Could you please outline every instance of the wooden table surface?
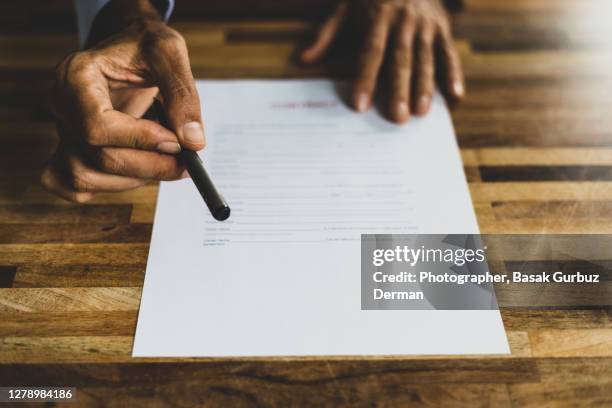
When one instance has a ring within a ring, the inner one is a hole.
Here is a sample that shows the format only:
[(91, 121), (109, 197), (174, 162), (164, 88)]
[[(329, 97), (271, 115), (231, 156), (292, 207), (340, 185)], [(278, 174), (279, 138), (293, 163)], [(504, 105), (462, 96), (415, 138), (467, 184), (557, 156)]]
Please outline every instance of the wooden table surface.
[[(612, 405), (612, 298), (587, 306), (501, 308), (512, 356), (288, 359), (143, 360), (130, 358), (158, 186), (151, 185), (129, 193), (101, 195), (88, 205), (72, 205), (45, 193), (37, 183), (42, 164), (57, 144), (54, 128), (43, 96), (50, 79), (49, 70), (62, 56), (77, 48), (69, 1), (25, 1), (13, 2), (0, 20), (0, 317), (0, 385), (76, 385), (81, 405), (142, 406), (189, 406), (194, 403), (226, 406), (327, 405), (378, 405), (553, 406)], [(468, 80), (468, 98), (452, 112), (476, 213), (483, 233), (612, 233), (612, 29), (609, 23), (610, 6), (606, 0), (467, 0), (453, 22)], [(179, 9), (174, 24), (187, 38), (195, 75), (201, 78), (276, 78), (319, 77), (337, 73), (326, 66), (300, 67), (290, 61), (297, 46), (312, 32), (313, 22), (295, 17), (270, 20), (216, 20), (207, 22)]]

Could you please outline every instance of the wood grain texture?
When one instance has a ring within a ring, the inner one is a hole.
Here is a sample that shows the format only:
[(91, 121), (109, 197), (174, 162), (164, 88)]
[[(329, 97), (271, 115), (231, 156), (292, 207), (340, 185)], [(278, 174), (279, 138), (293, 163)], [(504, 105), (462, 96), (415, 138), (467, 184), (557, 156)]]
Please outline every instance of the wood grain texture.
[[(609, 274), (598, 296), (587, 295), (578, 287), (566, 286), (544, 294), (509, 286), (497, 291), (512, 353), (508, 356), (352, 357), (225, 359), (134, 359), (130, 356), (141, 293), (158, 188), (155, 184), (121, 194), (102, 194), (86, 205), (71, 205), (45, 192), (38, 184), (40, 170), (58, 142), (45, 94), (51, 83), (53, 65), (77, 47), (71, 0), (23, 0), (5, 4), (0, 19), (0, 174), (0, 385), (70, 385), (78, 387), (79, 406), (380, 406), (551, 407), (612, 405), (612, 311)], [(452, 113), (474, 205), (482, 233), (612, 233), (612, 47), (606, 0), (464, 0), (462, 11), (454, 16), (454, 30), (468, 81), (468, 96)], [(172, 24), (187, 38), (195, 76), (210, 78), (263, 78), (348, 77), (352, 63), (344, 48), (326, 62), (306, 67), (293, 63), (296, 51), (312, 34), (331, 1), (288, 0), (203, 2), (195, 0), (179, 0)], [(535, 259), (517, 259), (523, 268), (536, 271), (545, 266)], [(500, 264), (511, 269), (518, 265)]]

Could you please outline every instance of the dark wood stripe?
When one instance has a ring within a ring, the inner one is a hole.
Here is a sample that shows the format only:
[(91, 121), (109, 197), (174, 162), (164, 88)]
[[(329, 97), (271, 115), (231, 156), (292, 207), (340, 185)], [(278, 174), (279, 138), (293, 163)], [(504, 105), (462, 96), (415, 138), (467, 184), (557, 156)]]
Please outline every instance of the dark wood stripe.
[(165, 385), (180, 383), (203, 389), (208, 385), (238, 380), (242, 388), (265, 392), (270, 389), (313, 387), (320, 389), (339, 384), (347, 386), (376, 377), (379, 383), (391, 387), (409, 384), (453, 383), (462, 384), (494, 384), (534, 382), (540, 380), (535, 361), (525, 359), (491, 358), (492, 359), (406, 360), (288, 361), (234, 361), (220, 360), (203, 363), (94, 364), (64, 365), (56, 364), (34, 365), (0, 365), (0, 379), (4, 386), (33, 384), (38, 383), (47, 385), (68, 384), (79, 387), (91, 385), (101, 385), (100, 380), (105, 379), (108, 385), (116, 388), (146, 386), (154, 384), (161, 390)]
[(612, 398), (610, 377), (609, 373), (612, 362), (611, 358), (546, 358), (542, 359), (536, 359), (538, 370), (542, 378), (542, 384), (510, 384), (508, 387), (513, 407), (540, 407), (544, 406), (555, 407), (566, 407), (570, 406), (583, 407), (587, 406), (598, 407), (612, 406)]
[(109, 225), (116, 224), (129, 224), (132, 208), (132, 204), (80, 205), (71, 205), (67, 203), (66, 205), (31, 204), (27, 205), (0, 205), (0, 224), (25, 224), (105, 224)]
[(483, 181), (488, 182), (522, 181), (608, 181), (612, 180), (612, 166), (481, 166), (480, 169), (481, 176)]
[[(455, 121), (455, 125), (457, 133), (458, 142), (461, 148), (507, 147), (612, 147), (612, 136), (598, 131), (592, 132), (581, 130), (571, 133), (566, 132), (559, 134), (559, 138), (549, 137), (543, 137), (540, 130), (533, 128), (515, 132), (511, 129), (512, 124), (508, 124), (497, 129), (469, 129), (463, 124)], [(548, 126), (542, 126), (543, 129)]]
[(478, 166), (464, 166), (464, 170), (466, 178), (468, 182), (477, 182), (482, 181), (481, 179), (480, 172)]
[(612, 218), (612, 201), (574, 201), (515, 201), (507, 202), (495, 201), (491, 203), (494, 214), (498, 219), (511, 218), (547, 218), (551, 219), (556, 218), (560, 219), (577, 218)]
[(36, 224), (0, 224), (0, 244), (35, 243), (146, 243), (150, 241), (152, 224), (86, 224), (76, 223), (74, 224), (55, 224), (50, 228), (42, 228)]
[(12, 287), (141, 287), (144, 279), (145, 265), (137, 266), (89, 265), (73, 264), (64, 266), (30, 265), (18, 266), (14, 282)]
[(308, 32), (302, 29), (296, 29), (294, 30), (276, 30), (272, 31), (248, 30), (229, 30), (226, 35), (226, 39), (227, 43), (232, 43), (236, 44), (243, 43), (263, 42), (267, 43), (282, 42), (291, 42), (300, 41), (304, 39)]
[(84, 243), (78, 244), (70, 243), (50, 244), (51, 248), (46, 245), (38, 244), (27, 244), (2, 246), (0, 252), (0, 264), (7, 265), (26, 265), (40, 267), (48, 267), (52, 266), (63, 267), (83, 264), (105, 266), (140, 266), (144, 267), (148, 256), (149, 244), (140, 243)]
[(604, 309), (581, 310), (535, 309), (501, 308), (501, 313), (504, 323), (505, 329), (509, 331), (522, 331), (546, 329), (605, 329), (612, 328), (612, 308)]
[(0, 266), (0, 288), (9, 288), (13, 286), (13, 282), (16, 274), (17, 268), (14, 266)]
[(78, 311), (80, 312), (28, 313), (17, 312), (11, 313), (0, 313), (0, 336), (38, 336), (42, 337), (57, 336), (124, 336), (133, 334), (136, 325), (137, 311), (102, 311), (90, 312)]

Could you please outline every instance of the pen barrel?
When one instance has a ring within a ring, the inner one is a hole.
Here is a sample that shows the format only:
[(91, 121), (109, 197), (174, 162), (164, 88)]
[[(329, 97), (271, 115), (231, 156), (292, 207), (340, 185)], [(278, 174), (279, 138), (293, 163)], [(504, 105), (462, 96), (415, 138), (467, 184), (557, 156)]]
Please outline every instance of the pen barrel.
[(230, 214), (230, 209), (223, 197), (217, 189), (206, 171), (200, 158), (196, 152), (188, 150), (181, 150), (181, 156), (194, 183), (208, 208), (215, 219), (221, 221), (226, 220)]
[[(196, 152), (184, 149), (179, 153), (186, 166), (190, 176), (195, 185), (214, 218), (219, 221), (223, 221), (230, 217), (230, 209), (223, 197), (217, 189), (206, 171), (200, 158)], [(159, 99), (155, 98), (153, 102), (153, 107), (162, 126), (170, 129), (169, 123), (162, 105)]]

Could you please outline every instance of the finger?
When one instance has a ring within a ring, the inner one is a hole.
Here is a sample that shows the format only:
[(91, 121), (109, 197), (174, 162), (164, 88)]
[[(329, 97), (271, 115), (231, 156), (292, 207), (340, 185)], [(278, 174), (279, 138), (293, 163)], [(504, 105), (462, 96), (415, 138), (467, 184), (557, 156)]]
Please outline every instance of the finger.
[(170, 127), (177, 134), (180, 145), (191, 150), (202, 150), (205, 145), (205, 139), (199, 99), (191, 69), (186, 45), (182, 37), (177, 33), (171, 33), (155, 39), (154, 47), (149, 56), (152, 66), (153, 73), (162, 95)]
[(366, 38), (366, 42), (359, 59), (358, 70), (353, 91), (353, 105), (357, 111), (362, 112), (366, 111), (370, 106), (379, 70), (383, 60), (390, 25), (391, 13), (391, 4), (382, 4), (378, 6), (378, 12)]
[(429, 24), (425, 24), (420, 30), (418, 44), (418, 57), (416, 67), (416, 88), (414, 95), (413, 105), (416, 114), (421, 116), (426, 114), (430, 108), (435, 85), (434, 55), (433, 50), (435, 30), (433, 26)]
[(85, 126), (85, 118), (96, 116), (113, 109), (110, 96), (107, 80), (99, 69), (94, 56), (86, 51), (72, 55), (56, 68), (56, 92), (54, 93), (56, 105), (64, 105), (64, 109), (57, 112), (66, 121), (74, 124), (81, 129)]
[(108, 174), (98, 171), (92, 167), (76, 154), (73, 153), (66, 156), (67, 174), (65, 179), (69, 188), (73, 191), (81, 193), (87, 192), (91, 193), (102, 192), (115, 192), (133, 189), (140, 187), (147, 183), (147, 180), (121, 176), (112, 174)]
[(444, 66), (446, 70), (445, 75), (445, 88), (449, 96), (456, 99), (461, 99), (465, 94), (465, 90), (464, 77), (460, 58), (454, 43), (450, 30), (444, 30), (441, 36), (441, 56), (444, 62)]
[(326, 20), (319, 30), (315, 41), (311, 46), (304, 50), (301, 56), (302, 61), (308, 63), (314, 62), (322, 57), (328, 49), (335, 37), (345, 18), (348, 7), (348, 3), (343, 0), (338, 6), (331, 16)]
[(41, 183), (44, 188), (50, 192), (70, 201), (77, 203), (83, 203), (89, 201), (95, 194), (88, 192), (77, 192), (71, 189), (63, 179), (62, 174), (65, 174), (61, 169), (60, 162), (56, 154), (45, 168), (41, 176)]
[(397, 30), (397, 36), (395, 48), (393, 52), (393, 61), (391, 65), (391, 84), (392, 88), (391, 92), (390, 107), (391, 119), (401, 124), (410, 118), (410, 109), (409, 105), (413, 55), (413, 48), (415, 29), (414, 21), (411, 15), (406, 12)]
[(59, 96), (58, 105), (68, 101), (67, 109), (63, 109), (60, 115), (63, 126), (62, 136), (67, 136), (74, 140), (85, 140), (89, 145), (100, 146), (104, 145), (132, 147), (143, 149), (157, 150), (167, 153), (177, 153), (180, 149), (175, 134), (154, 122), (143, 119), (137, 119), (129, 115), (114, 110), (111, 102), (107, 80), (97, 67), (98, 65), (88, 53), (81, 53), (74, 56), (59, 67), (57, 71), (60, 94), (66, 94), (65, 98)]
[(137, 88), (136, 89), (129, 87), (131, 88), (117, 89), (113, 95), (113, 105), (116, 110), (137, 118), (143, 117), (151, 106), (154, 99), (157, 95), (159, 91), (157, 87)]
[(97, 168), (103, 172), (127, 177), (150, 180), (170, 181), (179, 179), (184, 177), (185, 167), (176, 156), (161, 154), (154, 152), (125, 148), (108, 147), (95, 150), (92, 155)]
[(98, 146), (127, 147), (145, 150), (155, 150), (163, 153), (174, 154), (178, 153), (181, 149), (175, 134), (154, 121), (136, 118), (115, 110), (110, 110), (86, 119), (87, 124), (86, 129), (86, 133), (83, 138), (90, 146)]

